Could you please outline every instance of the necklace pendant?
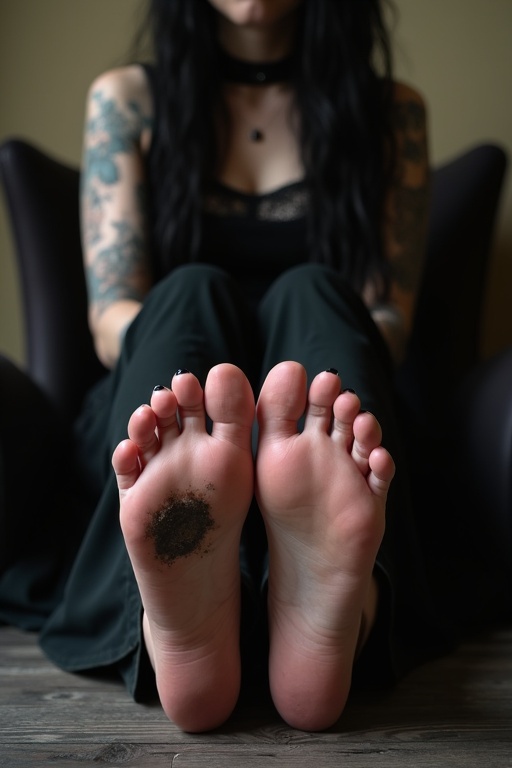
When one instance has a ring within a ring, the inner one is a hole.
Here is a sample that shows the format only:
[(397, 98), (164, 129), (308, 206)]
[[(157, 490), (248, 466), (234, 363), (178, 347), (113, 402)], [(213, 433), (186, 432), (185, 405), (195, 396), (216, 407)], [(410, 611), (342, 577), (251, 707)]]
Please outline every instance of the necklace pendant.
[(264, 136), (263, 132), (259, 129), (252, 129), (250, 132), (249, 137), (252, 142), (257, 143), (261, 142), (264, 140)]

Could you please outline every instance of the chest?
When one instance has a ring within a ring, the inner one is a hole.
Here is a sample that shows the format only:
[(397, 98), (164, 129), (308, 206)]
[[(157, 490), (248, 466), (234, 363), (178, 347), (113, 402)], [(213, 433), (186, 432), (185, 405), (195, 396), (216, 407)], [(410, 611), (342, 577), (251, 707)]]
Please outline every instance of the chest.
[(304, 174), (298, 137), (299, 125), (291, 94), (283, 89), (235, 88), (228, 88), (225, 95), (225, 111), (217, 120), (218, 144), (222, 148), (217, 177), (223, 184), (250, 194), (263, 194), (302, 179)]

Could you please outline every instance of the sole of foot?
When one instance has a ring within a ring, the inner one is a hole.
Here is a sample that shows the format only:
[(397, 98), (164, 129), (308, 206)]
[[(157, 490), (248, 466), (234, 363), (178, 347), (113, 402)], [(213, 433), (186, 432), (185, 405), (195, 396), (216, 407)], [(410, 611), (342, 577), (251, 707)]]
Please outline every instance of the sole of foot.
[[(224, 364), (211, 369), (203, 391), (196, 377), (187, 371), (174, 376), (170, 390), (161, 386), (153, 392), (150, 405), (141, 406), (132, 414), (128, 427), (128, 439), (117, 445), (112, 461), (119, 488), (121, 528), (140, 591), (144, 611), (143, 636), (155, 671), (160, 700), (168, 717), (185, 731), (204, 731), (217, 727), (227, 719), (238, 700), (240, 681), (239, 624), (240, 604), (239, 546), (242, 527), (253, 495), (253, 460), (251, 450), (251, 433), (254, 417), (254, 396), (245, 375), (235, 366)], [(207, 414), (214, 423), (210, 435), (205, 428)]]
[[(271, 370), (262, 388), (257, 405), (259, 440), (256, 468), (256, 494), (265, 523), (269, 545), (269, 588), (268, 599), (270, 646), (269, 671), (272, 696), (277, 709), (290, 726), (306, 730), (322, 730), (333, 725), (342, 713), (350, 688), (352, 667), (361, 630), (362, 618), (372, 590), (372, 573), (385, 526), (385, 508), (388, 489), (394, 474), (394, 464), (390, 455), (381, 445), (381, 429), (373, 415), (360, 412), (360, 401), (354, 393), (341, 391), (341, 381), (335, 373), (325, 371), (313, 379), (308, 394), (306, 372), (299, 364), (285, 361)], [(304, 430), (299, 433), (297, 423), (305, 412)]]

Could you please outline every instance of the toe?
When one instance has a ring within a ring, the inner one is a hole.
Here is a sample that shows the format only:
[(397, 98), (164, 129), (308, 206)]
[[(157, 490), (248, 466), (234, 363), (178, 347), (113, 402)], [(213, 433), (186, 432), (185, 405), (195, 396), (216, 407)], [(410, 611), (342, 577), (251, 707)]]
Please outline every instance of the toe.
[(206, 417), (203, 391), (198, 380), (190, 371), (180, 370), (174, 376), (172, 380), (172, 389), (177, 401), (178, 413), (181, 429), (183, 431), (203, 433), (205, 431)]
[(347, 450), (351, 450), (354, 442), (354, 422), (360, 411), (361, 404), (359, 399), (355, 393), (349, 390), (346, 390), (338, 396), (333, 406), (334, 418), (332, 432), (332, 437), (334, 441), (343, 444)]
[(373, 414), (366, 412), (362, 412), (356, 416), (353, 427), (354, 439), (352, 449), (352, 458), (363, 474), (367, 474), (369, 467), (369, 458), (372, 451), (380, 445), (382, 438), (382, 431), (379, 423)]
[(369, 458), (369, 462), (370, 472), (368, 476), (368, 484), (374, 495), (379, 497), (385, 500), (392, 480), (395, 473), (395, 465), (393, 459), (386, 449), (381, 446), (372, 451)]
[(128, 434), (130, 439), (136, 444), (142, 466), (144, 466), (155, 456), (159, 449), (159, 443), (155, 432), (157, 421), (156, 417), (151, 407), (147, 405), (141, 405), (132, 415), (128, 424)]
[(267, 376), (260, 393), (257, 406), (257, 415), (261, 440), (287, 438), (297, 432), (297, 422), (305, 411), (307, 395), (307, 377), (305, 369), (298, 363), (289, 361), (281, 363), (274, 367)]
[(316, 376), (313, 380), (309, 389), (308, 400), (305, 423), (305, 430), (318, 429), (325, 432), (329, 432), (331, 428), (333, 417), (333, 405), (340, 391), (341, 382), (337, 374), (330, 371), (325, 371)]
[(155, 415), (158, 437), (160, 445), (164, 445), (170, 440), (174, 439), (179, 436), (180, 430), (177, 418), (177, 402), (175, 394), (168, 388), (162, 387), (154, 390), (151, 399), (151, 407)]
[(230, 364), (220, 364), (210, 370), (206, 381), (204, 399), (207, 414), (213, 423), (212, 430), (212, 437), (230, 440), (238, 444), (243, 448), (250, 448), (250, 436), (254, 420), (254, 397), (250, 384), (245, 375), (239, 368)]
[(140, 470), (139, 455), (137, 445), (132, 441), (128, 439), (118, 444), (112, 456), (112, 463), (116, 476), (118, 486), (120, 494), (134, 486), (140, 474)]

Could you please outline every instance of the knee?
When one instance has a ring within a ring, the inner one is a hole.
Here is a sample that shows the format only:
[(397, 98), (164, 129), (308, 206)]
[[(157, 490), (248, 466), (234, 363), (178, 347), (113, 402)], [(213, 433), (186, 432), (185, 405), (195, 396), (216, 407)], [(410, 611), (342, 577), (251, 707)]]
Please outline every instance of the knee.
[(156, 307), (167, 312), (184, 305), (197, 304), (198, 301), (208, 303), (210, 297), (218, 295), (223, 296), (233, 292), (233, 279), (221, 269), (213, 265), (199, 263), (183, 265), (173, 270), (165, 276), (155, 285), (145, 301), (146, 307), (154, 308)]
[(288, 284), (295, 286), (304, 284), (307, 285), (315, 281), (328, 279), (336, 274), (329, 266), (317, 263), (312, 263), (308, 262), (293, 267), (282, 274), (276, 281), (276, 284), (280, 282), (286, 285)]
[(231, 280), (230, 276), (220, 268), (213, 265), (202, 263), (192, 263), (177, 267), (168, 274), (159, 282), (154, 290), (167, 292), (170, 290), (177, 290), (181, 292), (196, 292), (204, 286), (208, 286), (227, 283)]
[(351, 294), (352, 290), (346, 280), (333, 269), (323, 264), (315, 263), (305, 263), (292, 268), (281, 275), (273, 284), (269, 292), (270, 296), (274, 292), (280, 296), (287, 296), (298, 299), (317, 293), (321, 294), (334, 291), (338, 294)]

